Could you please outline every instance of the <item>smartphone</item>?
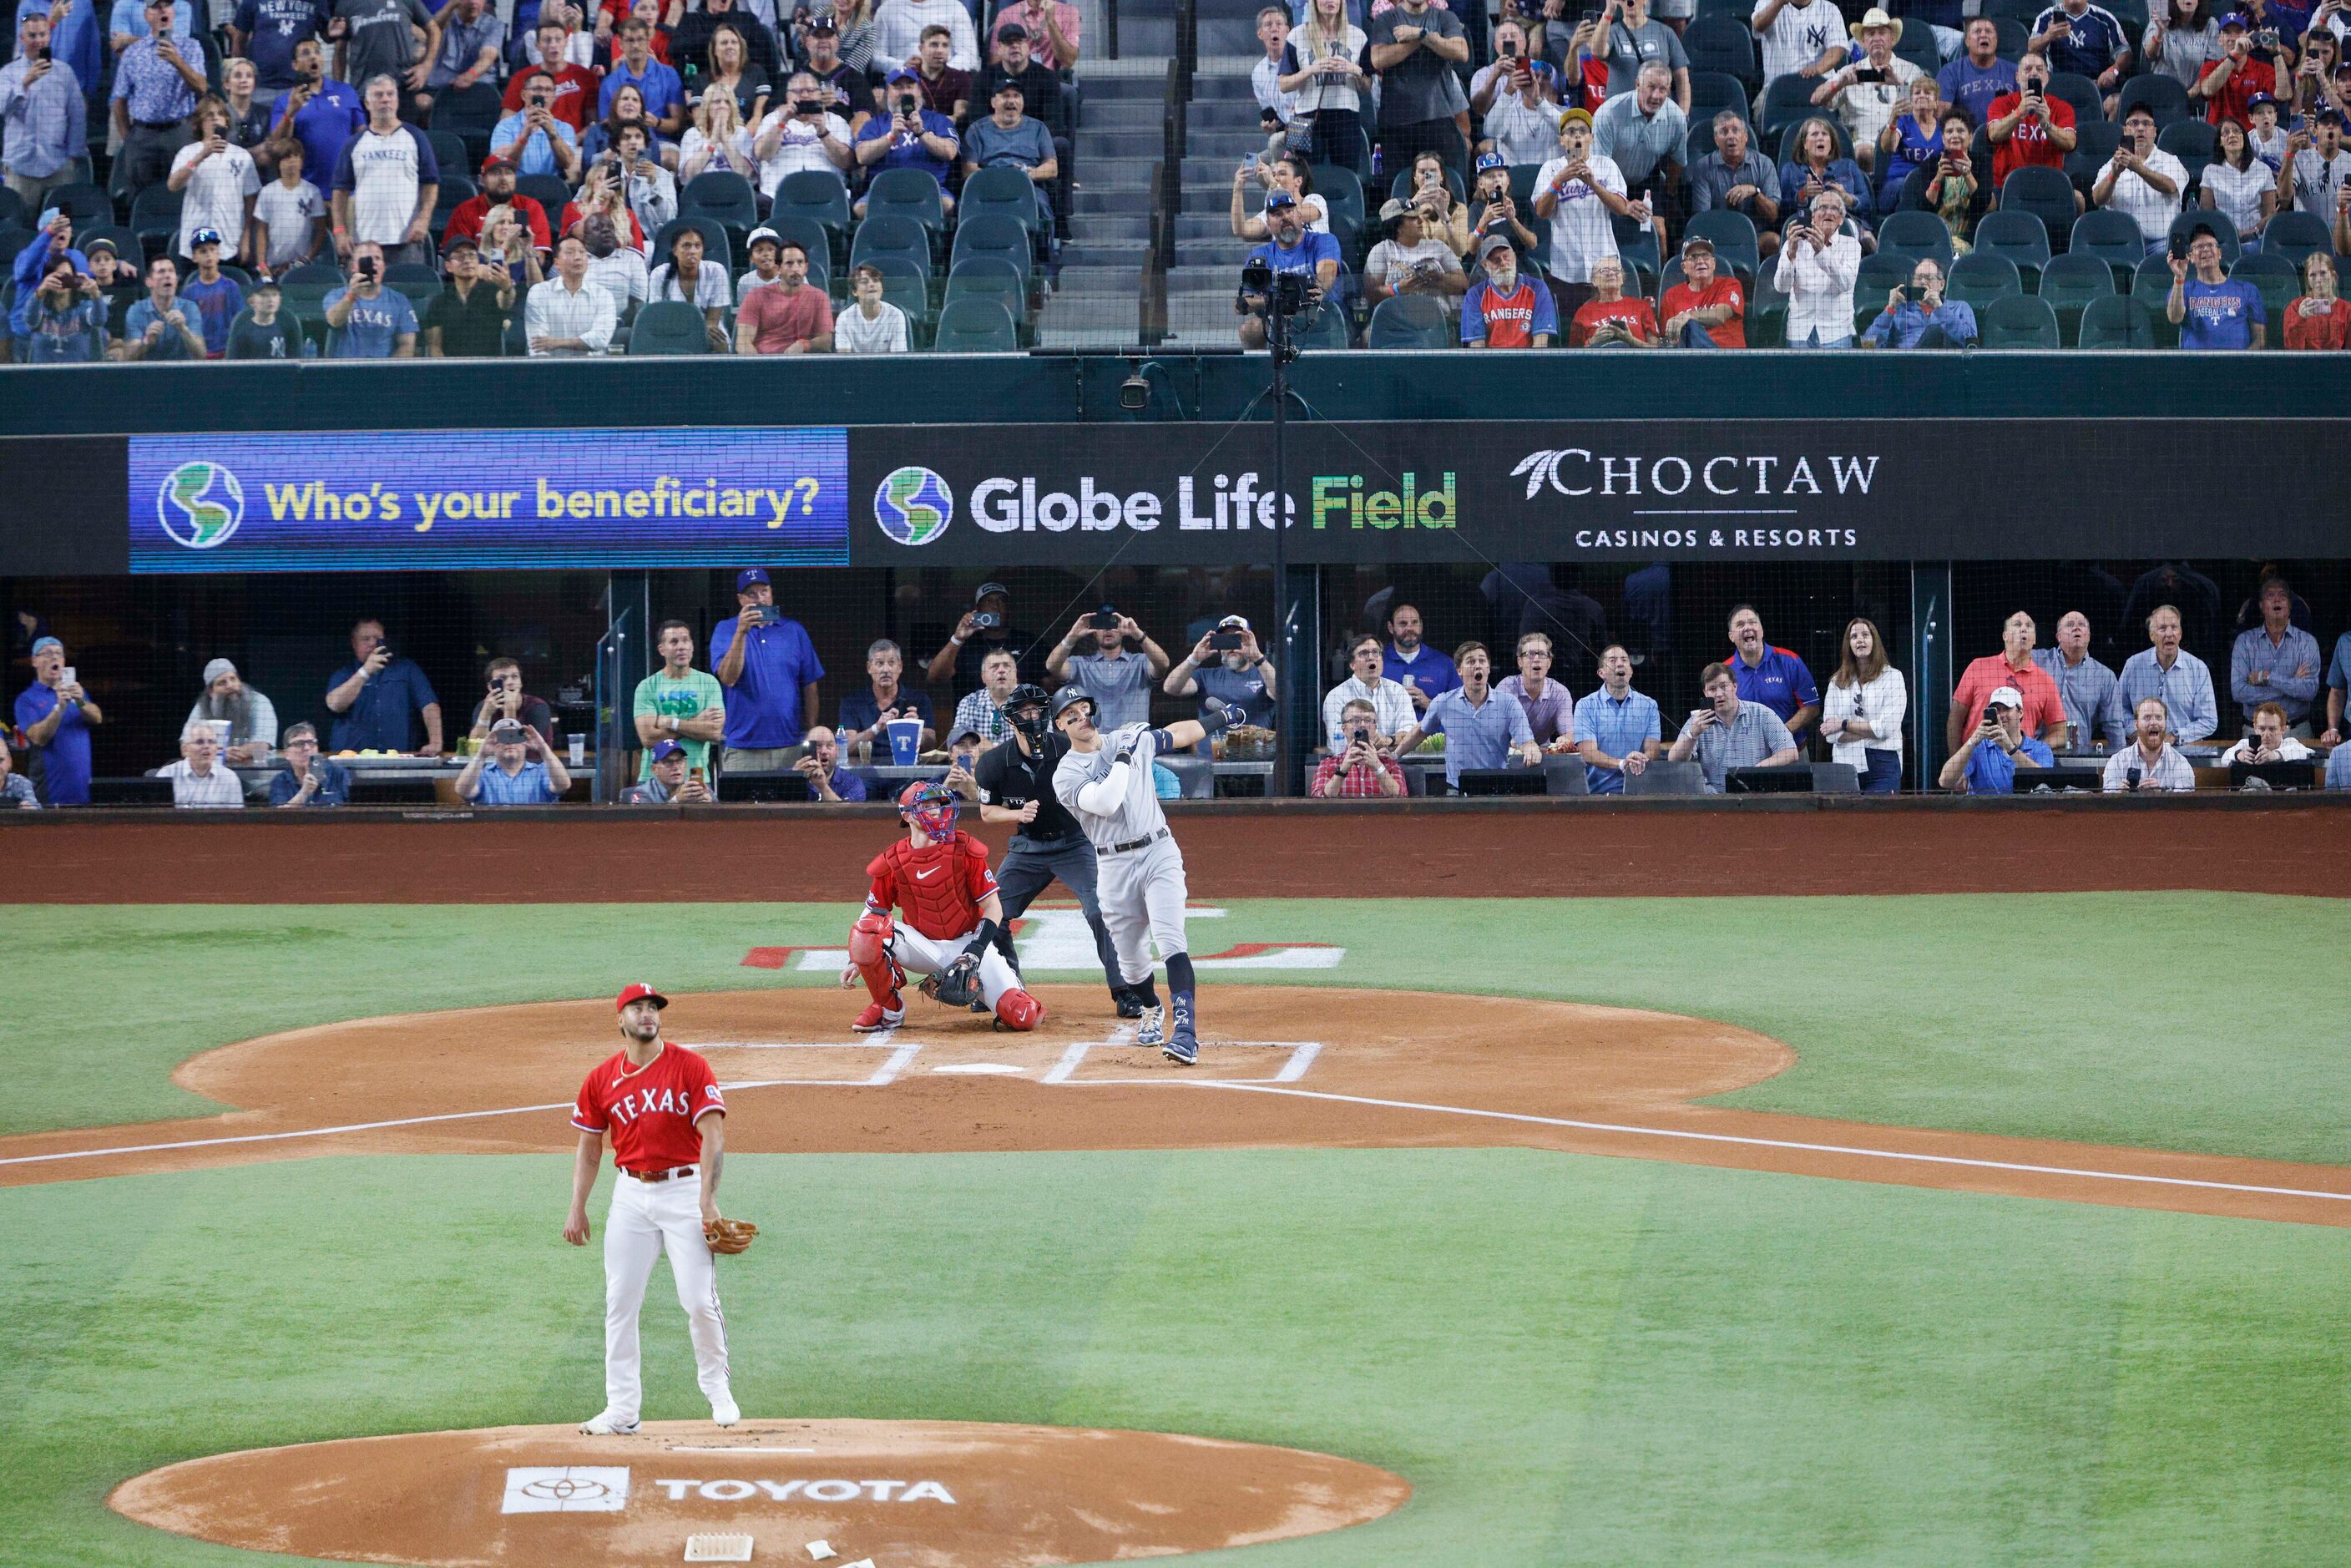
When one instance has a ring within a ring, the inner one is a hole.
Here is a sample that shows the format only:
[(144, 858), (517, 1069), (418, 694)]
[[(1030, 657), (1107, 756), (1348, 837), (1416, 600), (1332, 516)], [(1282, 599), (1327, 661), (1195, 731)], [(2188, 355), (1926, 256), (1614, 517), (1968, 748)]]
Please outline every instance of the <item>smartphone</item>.
[(1915, 284), (1903, 285), (1902, 292), (1907, 299), (1913, 302), (1922, 302), (1927, 291), (1922, 287)]
[(1242, 633), (1236, 632), (1216, 632), (1209, 636), (1209, 646), (1212, 651), (1224, 652), (1238, 651), (1243, 644)]
[(972, 618), (975, 629), (981, 630), (994, 629), (1001, 624), (1001, 616), (993, 612), (980, 612), (975, 613)]
[(1367, 729), (1358, 728), (1352, 733), (1352, 739), (1356, 744), (1367, 746), (1372, 745), (1372, 732)]
[(59, 675), (59, 685), (66, 686), (78, 685), (78, 671), (75, 666), (66, 665), (61, 668)]
[(1096, 630), (1116, 630), (1120, 622), (1120, 617), (1114, 611), (1105, 610), (1095, 613), (1089, 617), (1089, 626)]

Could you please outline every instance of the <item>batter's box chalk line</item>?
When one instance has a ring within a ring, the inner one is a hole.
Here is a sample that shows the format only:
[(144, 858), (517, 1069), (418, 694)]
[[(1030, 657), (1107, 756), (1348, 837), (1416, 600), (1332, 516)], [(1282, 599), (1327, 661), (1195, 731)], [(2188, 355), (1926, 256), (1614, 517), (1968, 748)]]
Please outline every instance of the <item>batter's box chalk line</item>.
[[(1134, 1049), (1136, 1032), (1133, 1025), (1121, 1025), (1106, 1040), (1074, 1040), (1039, 1082), (1047, 1085), (1074, 1084), (1081, 1087), (1165, 1083), (1165, 1075), (1149, 1078), (1077, 1078), (1072, 1077), (1092, 1052), (1099, 1049)], [(1238, 1048), (1270, 1049), (1288, 1051), (1288, 1059), (1277, 1073), (1270, 1077), (1216, 1080), (1220, 1082), (1270, 1085), (1292, 1083), (1301, 1080), (1323, 1048), (1323, 1042), (1264, 1040), (1202, 1040), (1201, 1062), (1209, 1062), (1217, 1052)]]

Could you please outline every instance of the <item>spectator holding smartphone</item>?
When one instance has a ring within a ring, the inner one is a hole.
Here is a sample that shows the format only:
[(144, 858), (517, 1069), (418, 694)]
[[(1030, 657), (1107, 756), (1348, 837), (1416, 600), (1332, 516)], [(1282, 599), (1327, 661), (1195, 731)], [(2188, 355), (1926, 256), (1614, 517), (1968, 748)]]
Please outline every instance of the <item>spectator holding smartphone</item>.
[[(2064, 158), (2079, 144), (2074, 110), (2067, 101), (2045, 95), (2051, 69), (2046, 57), (2029, 51), (2018, 63), (2016, 89), (1995, 99), (1987, 110), (1986, 133), (1994, 150), (1992, 181), (1996, 190), (2015, 169), (2031, 165), (2062, 169)], [(2074, 193), (2078, 211), (2083, 205), (2078, 189)]]
[(1948, 791), (1967, 794), (2009, 794), (2013, 792), (2018, 770), (2035, 770), (2053, 767), (2053, 753), (2043, 740), (2022, 733), (2022, 695), (2013, 686), (2002, 685), (1988, 693), (1979, 723), (1958, 745), (1938, 773), (1938, 786)]
[(2351, 302), (2339, 296), (2336, 263), (2325, 251), (2314, 251), (2305, 258), (2303, 268), (2304, 292), (2287, 307), (2283, 332), (2287, 350), (2341, 350), (2351, 345)]
[(2215, 760), (2220, 767), (2241, 761), (2255, 765), (2310, 759), (2315, 753), (2291, 731), (2285, 708), (2276, 702), (2262, 702), (2248, 716), (2248, 735), (2222, 752)]
[(384, 259), (382, 248), (372, 241), (360, 241), (352, 249), (349, 285), (330, 291), (324, 298), (324, 319), (330, 330), (329, 357), (342, 359), (413, 358), (419, 323), (413, 307), (402, 292), (386, 287), (382, 281)]
[(1774, 274), (1775, 287), (1789, 297), (1790, 306), (1785, 326), (1786, 346), (1792, 349), (1847, 349), (1853, 345), (1854, 290), (1862, 261), (1858, 239), (1844, 231), (1846, 211), (1842, 193), (1831, 188), (1813, 198), (1809, 216), (1788, 229)]
[(2185, 350), (2262, 350), (2266, 344), (2266, 309), (2257, 287), (2248, 280), (2229, 278), (2223, 265), (2221, 249), (2210, 225), (2199, 222), (2192, 229), (2183, 256), (2175, 243), (2168, 260), (2174, 281), (2166, 299), (2166, 319), (2181, 328), (2179, 347)]
[(469, 738), (478, 743), (486, 740), (494, 726), (508, 718), (526, 725), (537, 731), (550, 750), (557, 746), (556, 723), (551, 706), (542, 699), (525, 694), (519, 664), (514, 659), (503, 657), (493, 660), (486, 668), (486, 694), (477, 707)]
[[(1212, 732), (1226, 727), (1230, 708), (1240, 708), (1244, 716), (1236, 722), (1269, 728), (1274, 727), (1278, 696), (1277, 670), (1264, 654), (1248, 621), (1239, 615), (1227, 615), (1166, 674), (1161, 689), (1174, 698), (1200, 697), (1200, 722)], [(1208, 742), (1203, 739), (1200, 754), (1208, 755)]]
[(713, 631), (712, 649), (718, 682), (726, 691), (722, 769), (768, 771), (794, 766), (809, 749), (803, 730), (818, 710), (818, 686), (825, 673), (804, 626), (776, 610), (769, 575), (762, 569), (749, 568), (736, 574), (738, 615), (719, 622)]
[(618, 803), (624, 805), (707, 804), (714, 800), (698, 768), (690, 771), (685, 748), (674, 740), (662, 740), (646, 752), (646, 771), (643, 779), (622, 791)]
[(282, 751), (283, 765), (271, 779), (269, 796), (273, 808), (337, 808), (350, 803), (350, 777), (348, 770), (324, 758), (320, 751), (315, 727), (304, 721), (287, 727)]
[(1920, 257), (1914, 266), (1909, 284), (1891, 288), (1886, 304), (1860, 340), (1860, 347), (1905, 349), (1969, 348), (1976, 343), (1980, 329), (1970, 305), (1946, 298), (1943, 268), (1931, 257)]
[(805, 754), (791, 765), (809, 782), (812, 799), (828, 803), (860, 803), (870, 798), (863, 776), (840, 767), (840, 747), (834, 731), (821, 725), (811, 727), (806, 733)]
[(1781, 767), (1798, 760), (1797, 742), (1775, 712), (1757, 702), (1741, 700), (1729, 664), (1714, 662), (1700, 672), (1704, 704), (1693, 711), (1667, 754), (1670, 761), (1698, 760), (1708, 793), (1723, 793), (1729, 770), (1749, 767)]
[(1408, 790), (1400, 765), (1381, 747), (1376, 731), (1376, 713), (1372, 703), (1357, 697), (1345, 702), (1340, 715), (1339, 748), (1321, 759), (1310, 790), (1320, 799), (1363, 798), (1402, 798)]
[(350, 636), (353, 660), (334, 674), (324, 700), (329, 710), (339, 716), (330, 731), (330, 747), (337, 752), (367, 751), (402, 753), (411, 751), (415, 722), (423, 725), (425, 743), (413, 748), (419, 756), (439, 756), (443, 750), (442, 711), (432, 688), (415, 662), (396, 654), (387, 643), (382, 622), (368, 616), (356, 622)]
[(869, 688), (851, 692), (841, 700), (839, 738), (843, 746), (879, 745), (887, 752), (887, 724), (897, 719), (918, 718), (923, 726), (917, 750), (930, 750), (937, 742), (935, 711), (930, 698), (922, 692), (906, 690), (902, 685), (905, 660), (899, 644), (888, 639), (879, 639), (870, 646), (865, 664)]
[(549, 805), (559, 802), (570, 787), (571, 779), (563, 763), (538, 730), (514, 718), (502, 717), (489, 729), (486, 745), (469, 758), (455, 783), (455, 793), (463, 800), (486, 807)]
[(1151, 684), (1166, 671), (1171, 661), (1160, 646), (1147, 636), (1134, 620), (1106, 604), (1094, 612), (1080, 616), (1065, 638), (1050, 652), (1044, 665), (1049, 678), (1081, 687), (1093, 699), (1098, 726), (1105, 734), (1126, 725), (1148, 722)]
[(89, 804), (91, 770), (90, 729), (104, 721), (104, 716), (78, 682), (78, 669), (67, 664), (64, 644), (52, 635), (36, 638), (28, 651), (34, 681), (14, 700), (14, 721), (36, 752), (40, 766), (42, 803), (50, 807)]
[(422, 326), (429, 357), (497, 357), (503, 353), (507, 324), (517, 298), (513, 277), (503, 256), (493, 256), (485, 261), (475, 242), (461, 238), (450, 245), (444, 256), (447, 282), (427, 308)]

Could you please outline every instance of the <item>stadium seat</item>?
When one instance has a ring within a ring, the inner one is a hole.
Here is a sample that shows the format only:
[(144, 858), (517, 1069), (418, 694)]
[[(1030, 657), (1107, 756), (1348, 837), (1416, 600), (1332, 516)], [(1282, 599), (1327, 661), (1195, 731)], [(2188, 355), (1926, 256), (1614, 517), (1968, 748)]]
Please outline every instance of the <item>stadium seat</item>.
[(1028, 315), (1028, 280), (1001, 257), (985, 255), (967, 257), (951, 267), (943, 301), (950, 306), (962, 298), (991, 298), (1002, 303), (1019, 325)]
[(1691, 215), (1684, 231), (1685, 243), (1690, 237), (1705, 237), (1715, 246), (1719, 258), (1751, 277), (1761, 267), (1758, 235), (1751, 221), (1742, 213), (1719, 208)]
[(1037, 185), (1021, 167), (997, 165), (977, 171), (967, 180), (958, 202), (958, 224), (984, 214), (1000, 215), (1019, 223), (1035, 235), (1044, 224), (1036, 197)]
[(1757, 348), (1783, 346), (1789, 299), (1772, 284), (1771, 273), (1758, 275), (1748, 301), (1746, 336), (1749, 346)]
[(2008, 16), (1992, 16), (1997, 38), (1996, 57), (2014, 66), (2030, 47), (2031, 35), (2026, 24)]
[(14, 227), (31, 228), (37, 217), (37, 213), (28, 209), (21, 197), (12, 189), (0, 184), (0, 229)]
[[(822, 225), (813, 219), (799, 213), (771, 217), (765, 226), (773, 230), (779, 241), (789, 240), (799, 245), (808, 257), (810, 283), (829, 290), (832, 271), (830, 238)], [(737, 271), (748, 268), (747, 255), (740, 260)]]
[(1979, 14), (2014, 20), (2028, 29), (2045, 7), (2044, 0), (1983, 0)]
[(2272, 348), (2283, 347), (2284, 317), (2289, 305), (2301, 292), (2301, 283), (2295, 264), (2286, 256), (2263, 251), (2245, 253), (2230, 267), (2231, 278), (2252, 283), (2261, 292), (2268, 322), (2267, 340)]
[[(2106, 122), (2103, 97), (2095, 83), (2089, 78), (2075, 73), (2053, 70), (2047, 87), (2046, 96), (2064, 101), (2073, 107), (2078, 126)], [(2138, 39), (2134, 34), (2131, 41), (2135, 47)]]
[(2056, 312), (2063, 338), (2069, 342), (2078, 341), (2078, 329), (2084, 312), (2095, 300), (2114, 296), (2116, 287), (2112, 268), (2099, 256), (2076, 252), (2051, 258), (2041, 271), (2038, 293)]
[(572, 198), (571, 191), (559, 177), (552, 174), (517, 175), (515, 188), (517, 194), (528, 196), (538, 203), (544, 210), (550, 228), (559, 222), (561, 213)]
[(930, 267), (931, 252), (928, 235), (917, 222), (900, 214), (884, 214), (867, 217), (858, 225), (851, 251), (851, 266), (862, 261), (893, 256), (912, 263), (927, 277)]
[(383, 281), (386, 286), (402, 294), (419, 310), (441, 291), (442, 278), (437, 269), (430, 266), (413, 262), (392, 263), (384, 268)]
[[(1350, 214), (1356, 228), (1361, 229), (1370, 221), (1367, 199), (1361, 178), (1354, 171), (1337, 165), (1317, 163), (1311, 166), (1313, 191), (1322, 196), (1327, 208), (1335, 214), (1343, 210)], [(1530, 198), (1523, 198), (1520, 204), (1523, 208)]]
[(1906, 267), (1919, 259), (1932, 257), (1948, 275), (1952, 264), (1953, 251), (1949, 231), (1938, 216), (1929, 212), (1896, 212), (1882, 218), (1877, 230), (1879, 256), (1893, 255), (1905, 258)]
[(950, 267), (973, 256), (999, 256), (1016, 266), (1025, 280), (1030, 274), (1032, 251), (1028, 227), (1001, 214), (985, 214), (967, 218), (956, 230)]
[(2000, 188), (1999, 211), (2030, 213), (2041, 218), (2053, 249), (2064, 247), (2074, 224), (2076, 212), (2074, 184), (2062, 171), (2043, 166), (2024, 166), (2012, 171)]
[(1764, 144), (1775, 144), (1789, 127), (1820, 112), (1811, 104), (1811, 92), (1818, 84), (1812, 79), (1792, 74), (1777, 78), (1765, 88), (1760, 108), (1758, 130)]
[(443, 178), (452, 173), (469, 173), (479, 166), (479, 161), (472, 158), (465, 141), (453, 131), (436, 128), (427, 131), (427, 139)]
[(1724, 110), (1733, 110), (1743, 120), (1751, 120), (1750, 93), (1738, 75), (1694, 67), (1691, 73), (1691, 105), (1687, 115), (1692, 125), (1709, 120)]
[(2109, 209), (2094, 209), (2081, 215), (2074, 225), (2068, 254), (2094, 256), (2105, 262), (2117, 272), (2118, 285), (2134, 274), (2147, 256), (2144, 237), (2135, 219)]
[(2086, 350), (2147, 350), (2158, 345), (2145, 306), (2131, 298), (2112, 294), (2093, 299), (2084, 310), (2076, 346)]
[(1442, 305), (1426, 295), (1398, 295), (1383, 301), (1374, 311), (1365, 336), (1366, 348), (1394, 350), (1439, 349), (1453, 346), (1455, 340)]
[(330, 287), (340, 286), (345, 277), (341, 268), (331, 261), (318, 260), (301, 264), (280, 275), (279, 281), (285, 287), (317, 285)]
[[(16, 225), (0, 229), (0, 267), (12, 267), (15, 260), (30, 244), (35, 236), (35, 231), (28, 226)], [(15, 286), (12, 280), (6, 287), (13, 291)], [(9, 304), (12, 310), (14, 301), (11, 296)]]
[(2216, 129), (2203, 119), (2191, 117), (2175, 121), (2161, 128), (2158, 137), (2158, 147), (2179, 158), (2188, 173), (2192, 186), (2199, 183), (2203, 172), (2216, 154)]
[(889, 215), (910, 219), (932, 235), (944, 232), (946, 224), (939, 183), (924, 170), (913, 168), (882, 169), (870, 182), (864, 198), (866, 216)]
[(117, 222), (117, 214), (113, 198), (102, 187), (88, 183), (56, 186), (44, 194), (43, 205), (61, 208), (71, 215), (77, 229), (95, 224), (111, 225)]
[(2262, 231), (2262, 253), (2283, 257), (2298, 269), (2311, 253), (2317, 252), (2332, 253), (2332, 238), (2325, 221), (2297, 209), (2275, 214)]
[(2220, 248), (2223, 267), (2233, 267), (2241, 250), (2241, 246), (2233, 225), (2214, 213), (2191, 208), (2183, 212), (2173, 221), (2169, 232), (2170, 239), (2184, 243), (2199, 225), (2209, 226)]
[(1019, 350), (1018, 332), (1011, 315), (998, 299), (967, 296), (941, 309), (934, 341), (935, 350), (943, 352), (1010, 352)]
[(2029, 289), (2052, 257), (2048, 233), (2041, 219), (2032, 213), (2003, 211), (1988, 212), (1979, 223), (1973, 236), (1974, 253), (2005, 256), (2017, 267)]
[(846, 185), (838, 174), (826, 170), (804, 170), (785, 175), (778, 185), (770, 213), (771, 219), (789, 215), (806, 216), (819, 223), (829, 235), (844, 237), (852, 233), (853, 226)]
[(431, 235), (436, 244), (440, 235), (444, 233), (452, 215), (458, 207), (473, 199), (477, 193), (475, 183), (462, 173), (444, 171), (438, 183), (434, 211), (430, 221)]
[(1691, 72), (1722, 73), (1738, 79), (1750, 95), (1761, 83), (1760, 61), (1752, 32), (1744, 22), (1727, 16), (1700, 16), (1691, 22), (1681, 37)]
[(1704, 775), (1699, 764), (1694, 760), (1677, 762), (1660, 759), (1650, 763), (1642, 772), (1625, 776), (1624, 793), (1627, 795), (1696, 796), (1705, 793)]
[(2032, 295), (2017, 294), (1997, 297), (1978, 310), (1980, 346), (1986, 349), (2056, 350), (2063, 346), (2058, 319), (2049, 302)]
[(705, 260), (721, 267), (730, 278), (735, 276), (735, 260), (725, 227), (714, 218), (699, 215), (681, 215), (665, 224), (653, 236), (648, 267), (656, 267), (669, 262), (672, 246), (677, 234), (689, 230), (699, 233), (704, 238)]
[(2192, 113), (2184, 84), (2168, 73), (2159, 72), (2131, 77), (2122, 84), (2117, 107), (2117, 120), (2126, 116), (2133, 108), (2144, 106), (2154, 115), (2159, 131), (2177, 120), (2187, 119)]
[(1351, 329), (1346, 311), (1336, 308), (1327, 308), (1314, 312), (1305, 328), (1295, 335), (1295, 343), (1300, 349), (1327, 350), (1343, 350), (1351, 347)]
[(2077, 144), (2068, 162), (2079, 161), (2088, 166), (2093, 179), (2096, 172), (2111, 161), (2122, 140), (2122, 128), (2118, 123), (2101, 120), (2077, 121)]
[(1894, 55), (1914, 65), (1929, 77), (1937, 75), (1942, 65), (1938, 42), (1930, 26), (1915, 21), (1904, 27), (1894, 46)]
[[(141, 190), (132, 201), (129, 226), (149, 254), (157, 254), (176, 248), (174, 244), (181, 223), (183, 193), (172, 191), (161, 181)], [(77, 230), (81, 225), (77, 217)]]
[(688, 182), (679, 194), (679, 214), (705, 216), (728, 226), (747, 232), (758, 224), (756, 194), (748, 180), (726, 169), (707, 172)]
[(711, 346), (702, 310), (681, 300), (649, 301), (640, 311), (632, 326), (626, 350), (629, 355), (682, 355), (711, 352)]
[(2160, 254), (2144, 258), (2133, 277), (2130, 298), (2146, 308), (2157, 348), (2176, 348), (2180, 328), (2168, 320), (2165, 308), (2173, 280), (2166, 255)]
[(2023, 293), (2021, 277), (2014, 264), (2003, 256), (1972, 253), (1956, 260), (1949, 276), (1949, 297), (1968, 303), (1980, 312), (1994, 299)]
[(1855, 291), (1856, 308), (1866, 307), (1873, 314), (1883, 306), (1890, 289), (1907, 285), (1917, 258), (1881, 249), (1878, 253), (1863, 257), (1857, 276)]

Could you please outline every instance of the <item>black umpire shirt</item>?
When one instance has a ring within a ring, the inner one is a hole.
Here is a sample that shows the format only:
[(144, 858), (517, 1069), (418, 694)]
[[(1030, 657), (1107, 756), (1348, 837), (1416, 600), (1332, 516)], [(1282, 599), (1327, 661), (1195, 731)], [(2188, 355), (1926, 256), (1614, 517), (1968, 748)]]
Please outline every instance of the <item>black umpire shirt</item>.
[(1081, 827), (1057, 797), (1051, 783), (1058, 762), (1071, 750), (1067, 737), (1057, 733), (1049, 735), (1037, 757), (1024, 754), (1018, 737), (1009, 737), (980, 756), (973, 771), (982, 803), (1019, 810), (1033, 799), (1040, 806), (1035, 821), (1019, 827), (1015, 839), (1051, 846), (1083, 841)]

